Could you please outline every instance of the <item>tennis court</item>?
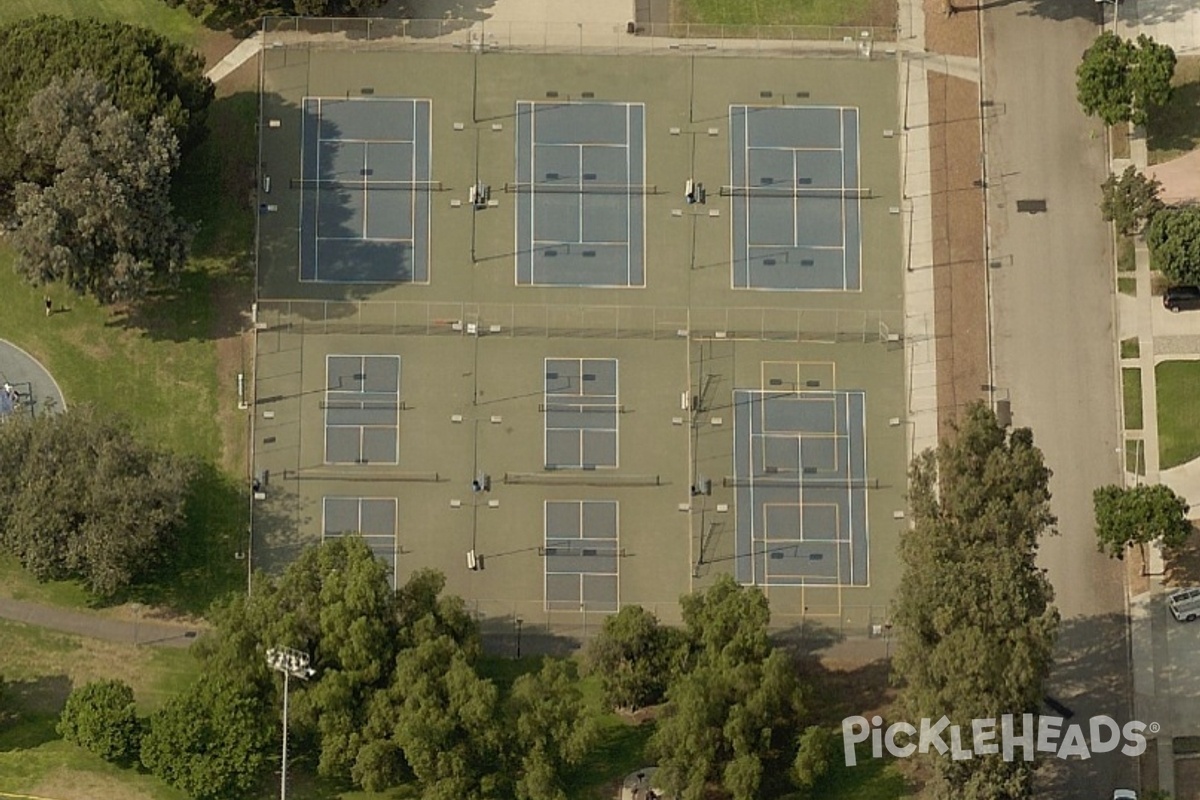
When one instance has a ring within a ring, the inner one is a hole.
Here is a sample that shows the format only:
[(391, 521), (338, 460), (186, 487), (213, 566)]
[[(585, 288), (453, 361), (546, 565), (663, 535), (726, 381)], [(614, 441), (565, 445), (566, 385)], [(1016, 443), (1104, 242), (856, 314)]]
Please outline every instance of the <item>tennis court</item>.
[(736, 487), (736, 573), (739, 581), (761, 585), (815, 585), (864, 586), (868, 584), (867, 488), (865, 434), (865, 394), (860, 391), (783, 391), (755, 389), (734, 391), (734, 475), (725, 482)]
[(400, 356), (326, 355), (327, 380), (323, 404), (325, 427), (325, 464), (397, 464), (399, 460)]
[(516, 280), (518, 285), (636, 287), (645, 286), (644, 245), (645, 210), (644, 206), (645, 178), (644, 106), (640, 103), (540, 102), (517, 102), (516, 182), (506, 188), (516, 194)]
[(618, 433), (619, 399), (617, 382), (618, 362), (614, 359), (568, 359), (550, 358), (545, 360), (545, 381), (543, 411), (545, 422), (545, 439), (544, 464), (547, 469), (594, 469), (598, 467), (616, 468), (618, 464)]
[(300, 190), (300, 281), (354, 283), (425, 283), (429, 281), (431, 193), (436, 185), (431, 179), (430, 100), (304, 97), (300, 179), (292, 181), (292, 188)]
[(772, 290), (859, 290), (861, 286), (861, 201), (870, 191), (859, 186), (858, 108), (844, 107), (731, 105), (730, 113), (731, 184), (721, 191), (732, 199), (733, 287)]
[(323, 540), (349, 535), (360, 535), (376, 557), (382, 559), (387, 565), (389, 580), (394, 589), (396, 582), (396, 569), (397, 553), (396, 542), (397, 502), (394, 498), (326, 496), (322, 502)]
[(618, 533), (619, 503), (607, 500), (546, 500), (544, 514), (544, 545), (542, 549), (544, 568), (545, 603), (548, 610), (614, 612), (619, 609), (619, 560), (621, 555)]

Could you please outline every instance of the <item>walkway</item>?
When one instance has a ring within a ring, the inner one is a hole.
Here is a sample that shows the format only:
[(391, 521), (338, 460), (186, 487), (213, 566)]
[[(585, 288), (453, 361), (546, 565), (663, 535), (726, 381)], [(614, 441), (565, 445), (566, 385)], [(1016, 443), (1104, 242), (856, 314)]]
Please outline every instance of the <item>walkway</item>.
[(110, 618), (94, 612), (77, 611), (40, 603), (0, 598), (0, 618), (11, 620), (71, 634), (125, 644), (189, 647), (203, 628), (194, 625), (136, 618), (132, 621)]

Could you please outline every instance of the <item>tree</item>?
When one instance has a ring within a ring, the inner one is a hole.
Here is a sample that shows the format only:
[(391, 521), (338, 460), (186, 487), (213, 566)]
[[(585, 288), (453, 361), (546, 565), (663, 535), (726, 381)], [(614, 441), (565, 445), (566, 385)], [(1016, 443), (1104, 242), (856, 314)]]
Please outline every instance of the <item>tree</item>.
[(175, 697), (151, 717), (149, 730), (142, 742), (141, 759), (144, 766), (159, 778), (199, 800), (225, 800), (248, 795), (257, 785), (267, 764), (266, 755), (274, 743), (275, 717), (266, 713), (260, 698), (268, 685), (263, 682), (247, 684), (217, 673), (205, 672), (197, 683), (182, 694)]
[(69, 695), (57, 726), (57, 731), (65, 740), (79, 745), (108, 761), (121, 764), (128, 764), (136, 760), (140, 751), (142, 724), (137, 715), (133, 692), (130, 686), (118, 680), (107, 680), (89, 683), (72, 691)]
[(538, 673), (522, 675), (515, 681), (508, 702), (508, 714), (511, 722), (513, 761), (519, 765), (515, 789), (518, 800), (567, 800), (563, 778), (568, 769), (578, 765), (597, 740), (596, 720), (588, 715), (581, 694), (565, 661), (558, 659), (547, 659)]
[(1165, 547), (1176, 548), (1184, 544), (1192, 532), (1192, 526), (1186, 515), (1189, 509), (1184, 499), (1178, 496), (1169, 487), (1159, 484), (1123, 488), (1113, 485), (1099, 487), (1094, 492), (1094, 506), (1099, 551), (1123, 560), (1126, 549), (1135, 544), (1144, 549), (1145, 543), (1160, 539)]
[(809, 726), (801, 735), (792, 769), (793, 779), (797, 786), (804, 790), (811, 790), (819, 786), (830, 774), (840, 755), (834, 734), (830, 729), (820, 726)]
[(1122, 122), (1145, 124), (1150, 110), (1169, 101), (1176, 56), (1169, 46), (1157, 44), (1152, 38), (1140, 34), (1136, 43), (1121, 38), (1105, 30), (1085, 52), (1077, 69), (1077, 97), (1087, 115), (1100, 117), (1106, 124), (1113, 125)]
[(1146, 240), (1150, 249), (1152, 267), (1159, 270), (1174, 284), (1200, 284), (1200, 205), (1199, 206), (1168, 207), (1155, 214), (1146, 232)]
[(802, 707), (795, 672), (784, 652), (773, 650), (765, 631), (770, 618), (767, 600), (760, 590), (742, 587), (726, 574), (707, 590), (681, 598), (689, 652), (685, 669), (672, 681), (667, 693), (668, 707), (649, 743), (660, 765), (659, 780), (668, 792), (677, 792), (685, 800), (700, 800), (710, 782), (717, 781), (737, 800), (759, 797), (762, 786), (786, 774)]
[(192, 463), (140, 443), (124, 422), (103, 415), (83, 404), (61, 414), (9, 419), (0, 429), (0, 451), (6, 453), (5, 469), (0, 472), (0, 544), (40, 580), (78, 578), (94, 594), (110, 597), (169, 560), (184, 521)]
[[(262, 655), (268, 647), (289, 646), (312, 654), (316, 678), (305, 683), (304, 691), (292, 693), (289, 719), (298, 737), (309, 737), (316, 745), (318, 774), (343, 779), (349, 778), (363, 739), (360, 735), (373, 694), (390, 684), (401, 633), (396, 604), (383, 564), (359, 536), (336, 538), (303, 551), (277, 579), (263, 577), (253, 583), (252, 596), (232, 598), (211, 613), (215, 628), (196, 648), (208, 669), (251, 683), (271, 680)], [(282, 681), (263, 695), (263, 709), (282, 700)]]
[(170, 196), (171, 173), (178, 164), (178, 146), (166, 118), (154, 117), (147, 127), (112, 103), (103, 84), (91, 74), (79, 72), (64, 80), (55, 78), (29, 102), (29, 116), (17, 126), (16, 143), (31, 162), (54, 164), (44, 184), (27, 182), (17, 184), (15, 198), (18, 227), (11, 238), (18, 255), (16, 267), (34, 285), (57, 281), (106, 303), (139, 299), (155, 286), (166, 283), (183, 268), (192, 229), (174, 214)]
[(661, 627), (655, 616), (640, 606), (632, 605), (621, 609), (619, 613), (607, 618), (600, 633), (589, 645), (587, 656), (590, 671), (599, 677), (604, 702), (608, 707), (634, 710), (662, 702), (673, 671), (672, 658), (679, 650), (679, 642), (672, 629)]
[(1103, 194), (1101, 209), (1105, 221), (1114, 222), (1120, 234), (1130, 236), (1140, 232), (1150, 219), (1165, 206), (1159, 198), (1160, 182), (1146, 176), (1131, 165), (1126, 168), (1120, 177), (1111, 174), (1101, 186)]
[(310, 16), (359, 16), (384, 5), (388, 0), (163, 0), (172, 7), (184, 6), (192, 15), (200, 18), (228, 23), (236, 21), (245, 22), (267, 14)]
[[(1132, 92), (1133, 107), (1144, 111), (1165, 106), (1170, 101), (1172, 94), (1172, 80), (1177, 62), (1176, 55), (1170, 46), (1157, 43), (1154, 39), (1144, 34), (1140, 34), (1137, 39), (1137, 51), (1129, 75)], [(1134, 121), (1144, 125), (1145, 118)]]
[[(1028, 428), (1005, 433), (989, 408), (977, 402), (966, 409), (954, 438), (916, 457), (910, 469), (910, 498), (913, 526), (901, 539), (900, 553), (904, 568), (894, 610), (898, 642), (893, 664), (902, 688), (900, 701), (911, 719), (947, 719), (969, 728), (971, 720), (1037, 711), (1043, 696), (1059, 619), (1052, 601), (1052, 588), (1034, 561), (1039, 540), (1056, 522), (1049, 509), (1048, 470)], [(1031, 797), (1032, 767), (1022, 760), (1006, 762), (992, 755), (957, 761), (933, 755), (933, 796), (964, 800)]]
[(501, 699), (497, 687), (490, 681), (480, 678), (459, 646), (446, 636), (422, 642), (398, 655), (394, 680), (388, 690), (389, 703), (376, 708), (375, 721), (403, 753), (406, 763), (421, 787), (421, 796), (430, 800), (480, 800), (500, 794), (509, 785), (511, 773), (505, 765), (506, 734), (501, 717)]
[(0, 62), (0, 201), (8, 196), (15, 183), (22, 180), (42, 184), (52, 170), (53, 163), (33, 162), (16, 144), (16, 127), (28, 114), (30, 100), (56, 77), (64, 81), (80, 69), (89, 70), (105, 85), (114, 104), (147, 130), (155, 117), (163, 117), (185, 151), (199, 142), (204, 134), (206, 109), (215, 95), (212, 83), (206, 78), (204, 57), (187, 47), (173, 42), (148, 29), (120, 22), (109, 22), (91, 18), (68, 19), (44, 14), (17, 20), (0, 27), (0, 51), (6, 54)]

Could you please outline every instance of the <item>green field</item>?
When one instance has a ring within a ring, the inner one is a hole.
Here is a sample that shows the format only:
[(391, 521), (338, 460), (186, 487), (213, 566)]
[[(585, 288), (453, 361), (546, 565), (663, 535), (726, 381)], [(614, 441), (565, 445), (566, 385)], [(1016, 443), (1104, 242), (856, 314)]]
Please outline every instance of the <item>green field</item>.
[(183, 8), (172, 8), (161, 0), (4, 0), (0, 5), (0, 24), (40, 14), (51, 14), (74, 18), (91, 17), (135, 23), (148, 27), (175, 41), (197, 44), (205, 29)]
[(1156, 377), (1160, 459), (1161, 468), (1166, 469), (1183, 464), (1200, 456), (1200, 405), (1196, 401), (1196, 387), (1200, 385), (1200, 362), (1190, 361), (1167, 361), (1157, 365), (1155, 372)]
[(4, 652), (5, 718), (0, 730), (0, 791), (41, 792), (62, 797), (87, 797), (102, 800), (126, 797), (171, 798), (184, 797), (150, 776), (112, 766), (82, 749), (59, 740), (54, 728), (70, 689), (93, 680), (118, 677), (132, 686), (141, 712), (150, 713), (197, 676), (199, 665), (186, 649), (137, 647), (53, 632), (33, 626), (0, 620), (0, 651)]
[(1122, 368), (1122, 374), (1124, 418), (1124, 426), (1126, 430), (1140, 430), (1143, 425), (1141, 384), (1141, 368)]
[(890, 27), (896, 24), (896, 4), (885, 0), (758, 0), (752, 3), (741, 0), (676, 0), (672, 6), (674, 22), (737, 25), (855, 26)]

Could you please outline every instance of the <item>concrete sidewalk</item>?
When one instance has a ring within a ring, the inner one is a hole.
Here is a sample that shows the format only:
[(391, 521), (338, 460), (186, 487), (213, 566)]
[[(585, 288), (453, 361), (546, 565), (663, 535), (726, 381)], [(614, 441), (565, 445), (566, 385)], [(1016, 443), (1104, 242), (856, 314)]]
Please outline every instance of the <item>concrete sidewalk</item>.
[(200, 626), (147, 619), (128, 621), (106, 617), (93, 612), (79, 612), (38, 603), (0, 598), (0, 618), (67, 633), (126, 644), (178, 647), (188, 648), (204, 629)]

